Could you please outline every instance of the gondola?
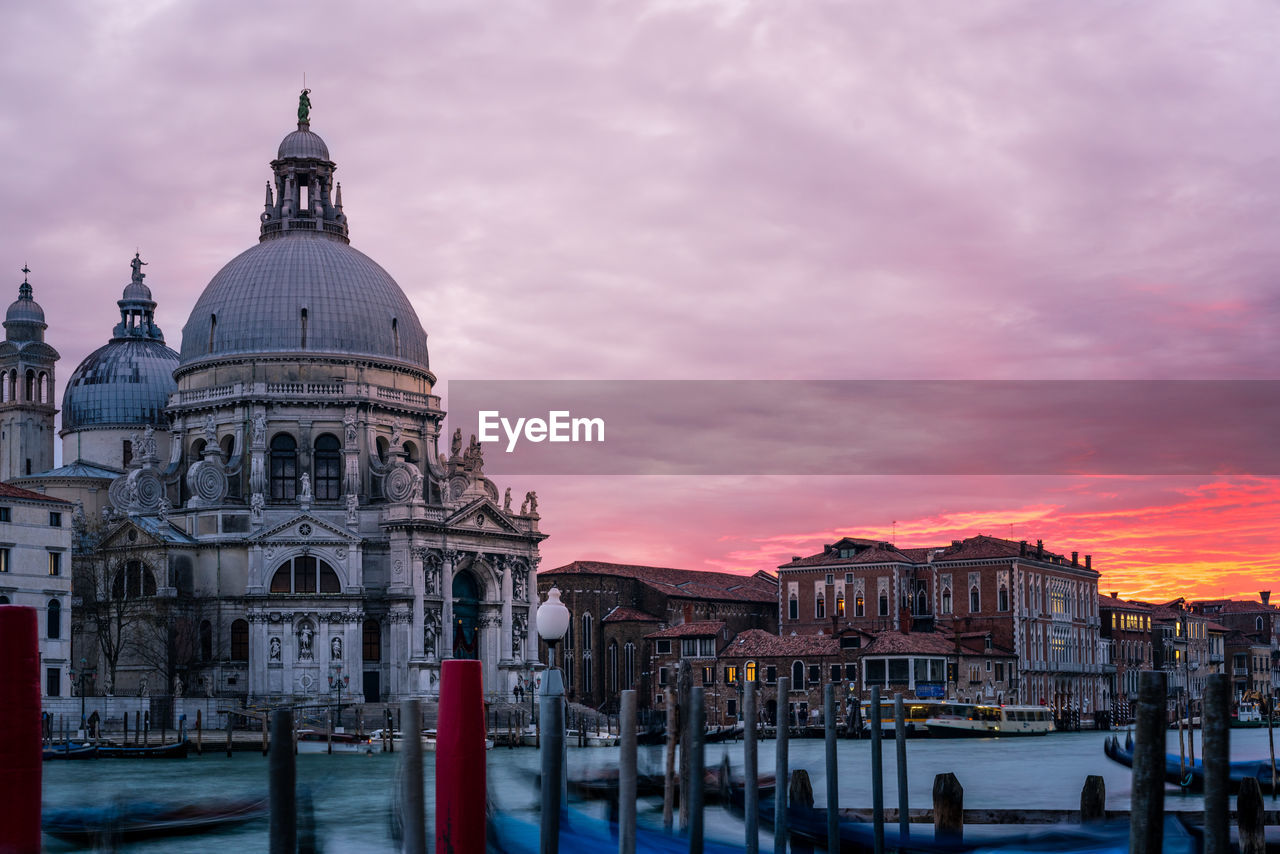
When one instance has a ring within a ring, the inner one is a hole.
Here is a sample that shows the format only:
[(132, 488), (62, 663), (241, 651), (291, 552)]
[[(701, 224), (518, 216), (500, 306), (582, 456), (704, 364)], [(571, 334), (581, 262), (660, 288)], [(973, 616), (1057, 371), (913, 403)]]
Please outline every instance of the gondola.
[[(961, 840), (935, 838), (929, 825), (913, 825), (907, 838), (900, 837), (896, 823), (884, 827), (884, 849), (913, 854), (965, 854), (969, 852), (1042, 852), (1048, 854), (1128, 854), (1130, 827), (1129, 821), (1114, 821), (1097, 825), (987, 826), (980, 832), (970, 832)], [(794, 840), (825, 848), (827, 840), (826, 810), (789, 803), (787, 813), (788, 835)], [(841, 854), (866, 854), (875, 850), (874, 825), (869, 822), (844, 820), (839, 825)], [(1162, 851), (1166, 854), (1195, 854), (1201, 849), (1198, 837), (1175, 816), (1165, 816)], [(775, 808), (773, 797), (759, 801), (760, 826), (772, 828)], [(732, 805), (740, 814), (743, 808), (740, 795), (735, 795)]]
[[(1190, 792), (1204, 792), (1204, 766), (1202, 757), (1193, 762), (1181, 761), (1177, 755), (1165, 754), (1165, 779), (1168, 784), (1177, 785)], [(1257, 779), (1262, 792), (1270, 792), (1272, 780), (1272, 766), (1268, 760), (1247, 760), (1229, 763), (1229, 784), (1233, 793), (1238, 791), (1241, 781), (1246, 778)], [(1133, 767), (1133, 747), (1131, 735), (1122, 747), (1117, 737), (1113, 736), (1104, 743), (1104, 753), (1112, 760), (1127, 767)]]
[(742, 724), (720, 726), (708, 729), (704, 735), (704, 743), (718, 743), (726, 741), (734, 741), (742, 738), (744, 731)]
[(41, 829), (48, 835), (66, 842), (87, 846), (103, 843), (128, 843), (170, 836), (197, 834), (251, 821), (268, 815), (268, 803), (266, 798), (197, 805), (160, 804), (147, 802), (90, 808), (68, 809), (44, 812)]
[(89, 744), (70, 744), (66, 745), (53, 745), (43, 748), (43, 761), (60, 760), (80, 760), (97, 758), (97, 749), (95, 745)]
[(124, 758), (186, 758), (188, 754), (190, 745), (188, 741), (184, 739), (176, 743), (153, 746), (128, 746), (100, 745), (96, 746), (98, 757), (103, 759)]
[(666, 743), (666, 734), (664, 729), (652, 729), (643, 731), (637, 733), (637, 745), (661, 745)]
[[(575, 810), (567, 810), (562, 813), (558, 851), (562, 854), (599, 854), (603, 851), (618, 850), (617, 824), (587, 816)], [(488, 821), (488, 849), (496, 854), (537, 854), (540, 849), (540, 825), (536, 819), (524, 820), (508, 813), (491, 812)], [(666, 833), (640, 824), (636, 836), (636, 851), (640, 854), (686, 854), (689, 850), (689, 837)], [(741, 843), (727, 843), (709, 838), (704, 841), (703, 854), (740, 854), (743, 850)]]
[[(618, 796), (618, 768), (610, 768), (589, 776), (568, 780), (569, 792), (581, 798), (591, 800), (612, 800)], [(705, 770), (704, 785), (704, 802), (711, 803), (722, 800), (725, 787), (722, 781), (724, 772), (722, 768), (711, 768)], [(663, 795), (665, 778), (662, 774), (637, 774), (636, 797), (649, 797)], [(771, 795), (775, 789), (775, 776), (771, 774), (758, 776), (757, 787), (762, 797)], [(744, 784), (742, 778), (735, 778), (731, 776), (729, 780), (729, 790), (740, 792)]]

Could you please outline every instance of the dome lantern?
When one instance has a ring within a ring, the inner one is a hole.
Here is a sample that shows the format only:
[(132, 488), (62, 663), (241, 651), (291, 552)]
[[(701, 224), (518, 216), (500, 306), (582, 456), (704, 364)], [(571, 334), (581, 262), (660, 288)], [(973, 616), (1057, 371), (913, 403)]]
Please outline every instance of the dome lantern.
[(340, 196), (336, 205), (333, 200), (335, 167), (323, 138), (310, 130), (310, 89), (302, 89), (299, 100), (297, 129), (286, 135), (279, 146), (276, 159), (271, 162), (275, 184), (268, 184), (265, 209), (261, 216), (260, 240), (265, 241), (292, 231), (319, 233), (345, 243), (348, 238), (347, 220), (341, 209)]

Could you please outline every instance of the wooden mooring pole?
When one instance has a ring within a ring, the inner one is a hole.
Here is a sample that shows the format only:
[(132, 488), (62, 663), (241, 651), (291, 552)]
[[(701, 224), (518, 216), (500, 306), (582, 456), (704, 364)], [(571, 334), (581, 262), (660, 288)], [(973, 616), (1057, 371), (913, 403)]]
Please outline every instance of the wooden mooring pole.
[(1251, 777), (1246, 777), (1241, 782), (1237, 799), (1237, 817), (1239, 841), (1241, 854), (1262, 854), (1266, 851), (1265, 830), (1265, 822), (1261, 789), (1257, 780)]
[(1105, 804), (1106, 796), (1105, 781), (1103, 777), (1098, 775), (1089, 775), (1086, 779), (1081, 794), (1081, 824), (1099, 823), (1105, 821)]
[(758, 854), (759, 849), (758, 812), (758, 766), (756, 681), (746, 681), (744, 688), (744, 796), (745, 854)]
[(788, 699), (790, 687), (790, 677), (779, 677), (777, 681), (777, 713), (775, 717), (776, 744), (775, 749), (775, 802), (774, 825), (774, 846), (775, 854), (786, 854), (788, 838), (787, 804), (788, 798), (789, 764), (789, 730), (790, 716)]
[(903, 695), (899, 692), (895, 694), (895, 735), (899, 820), (899, 840), (907, 840), (910, 835), (909, 806), (906, 741), (905, 708)]
[[(1160, 671), (1145, 671), (1140, 674), (1140, 690), (1136, 710), (1135, 742), (1133, 758), (1129, 854), (1161, 854), (1163, 834), (1165, 747), (1165, 721), (1167, 688), (1164, 673)], [(1209, 753), (1207, 729), (1204, 748)]]
[(295, 854), (297, 847), (296, 763), (291, 736), (294, 730), (292, 710), (282, 709), (271, 713), (272, 738), (269, 759), (269, 854)]
[[(403, 854), (427, 854), (424, 791), (423, 756), (421, 735), (416, 731), (405, 735), (402, 765), (401, 815), (403, 824)], [(420, 701), (416, 699), (402, 700), (402, 717), (412, 722), (420, 721)]]
[(674, 817), (675, 761), (677, 730), (676, 706), (672, 689), (668, 686), (664, 693), (666, 717), (666, 741), (664, 781), (663, 822), (664, 829), (669, 832), (672, 830)]
[(636, 803), (637, 777), (637, 691), (628, 689), (621, 693), (619, 777), (619, 854), (635, 854), (637, 811)]
[[(687, 797), (689, 808), (689, 854), (703, 854), (705, 775), (705, 755), (704, 751), (705, 725), (705, 689), (701, 686), (693, 686), (690, 692), (690, 706), (687, 725), (690, 773)], [(686, 799), (682, 791), (682, 808)]]
[(196, 749), (197, 755), (202, 755), (202, 710), (196, 709), (196, 716), (195, 724), (196, 734)]
[(884, 801), (882, 755), (882, 715), (880, 685), (872, 686), (869, 715), (871, 732), (871, 775), (873, 819), (873, 846), (874, 854), (884, 854), (885, 847), (884, 834)]
[(940, 842), (947, 841), (958, 843), (963, 839), (964, 792), (963, 787), (953, 773), (936, 774), (933, 789), (933, 796), (935, 839)]
[(824, 697), (825, 776), (826, 780), (827, 836), (828, 851), (837, 853), (840, 849), (838, 806), (838, 771), (836, 733), (837, 726), (835, 707), (835, 684), (830, 683), (825, 686)]
[(1230, 694), (1229, 677), (1225, 674), (1212, 674), (1207, 677), (1203, 706), (1204, 726), (1202, 745), (1204, 773), (1204, 854), (1226, 854), (1230, 849), (1229, 821), (1228, 817), (1230, 782)]

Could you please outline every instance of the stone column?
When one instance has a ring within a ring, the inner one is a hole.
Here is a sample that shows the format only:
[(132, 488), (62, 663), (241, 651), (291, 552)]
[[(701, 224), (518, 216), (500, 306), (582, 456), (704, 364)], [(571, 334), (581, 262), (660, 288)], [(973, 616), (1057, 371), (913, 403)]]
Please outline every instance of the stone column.
[(424, 598), (427, 594), (424, 561), (426, 550), (421, 548), (411, 548), (410, 553), (409, 570), (413, 594), (410, 648), (410, 660), (422, 660), (425, 656), (424, 633)]
[(268, 676), (269, 650), (266, 638), (269, 628), (269, 623), (264, 621), (263, 617), (256, 615), (245, 615), (250, 627), (249, 638), (250, 642), (248, 676), (248, 693), (251, 698), (269, 693)]
[(459, 552), (455, 550), (445, 550), (441, 574), (441, 592), (443, 600), (441, 627), (440, 652), (442, 660), (453, 658), (453, 601), (452, 592), (453, 576), (459, 556)]
[(500, 559), (502, 609), (501, 614), (500, 633), (501, 661), (506, 662), (513, 660), (513, 647), (511, 634), (513, 630), (512, 619), (512, 566), (509, 560), (504, 557)]

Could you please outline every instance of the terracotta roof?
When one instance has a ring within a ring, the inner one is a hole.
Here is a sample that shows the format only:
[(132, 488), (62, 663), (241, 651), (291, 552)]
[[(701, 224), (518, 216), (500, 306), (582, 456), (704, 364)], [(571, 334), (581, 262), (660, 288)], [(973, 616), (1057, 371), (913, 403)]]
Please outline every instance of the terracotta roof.
[(875, 632), (869, 645), (864, 645), (862, 655), (900, 654), (905, 653), (946, 654), (955, 654), (955, 644), (951, 637), (937, 633), (919, 632), (905, 633), (894, 631)]
[(539, 575), (583, 575), (598, 574), (635, 579), (669, 596), (707, 600), (719, 600), (761, 602), (777, 602), (777, 582), (773, 578), (758, 572), (752, 575), (741, 575), (720, 572), (620, 564), (592, 561), (575, 561), (564, 566), (544, 571)]
[(1224, 634), (1232, 630), (1227, 627), (1215, 622), (1207, 622), (1205, 625), (1207, 631), (1223, 632)]
[(602, 619), (602, 622), (658, 622), (662, 621), (658, 617), (636, 609), (621, 606), (617, 606)]
[(645, 638), (673, 638), (696, 637), (709, 637), (718, 635), (725, 627), (725, 623), (718, 621), (700, 621), (681, 624), (649, 634)]
[(840, 654), (838, 641), (833, 636), (811, 635), (779, 636), (760, 629), (752, 629), (739, 633), (721, 652), (721, 656), (747, 657), (836, 656)]
[(968, 633), (957, 638), (962, 652), (969, 654), (988, 654), (1012, 657), (1016, 657), (1016, 652), (1006, 647), (993, 643), (991, 648), (987, 650), (985, 639), (986, 633)]
[(1119, 608), (1127, 610), (1142, 611), (1152, 611), (1154, 607), (1152, 604), (1136, 600), (1127, 600), (1117, 597), (1113, 597), (1109, 595), (1099, 594), (1098, 597), (1099, 608), (1103, 607), (1115, 609)]
[[(813, 566), (842, 566), (887, 563), (912, 563), (916, 561), (888, 543), (876, 543), (849, 557), (841, 557), (837, 549), (795, 559), (786, 564), (780, 565), (778, 569), (788, 569)], [(861, 543), (866, 541), (856, 541)]]
[(55, 498), (5, 483), (0, 483), (0, 498), (7, 498), (16, 500), (44, 502), (68, 506), (73, 506), (71, 502)]
[(1193, 602), (1191, 606), (1201, 613), (1208, 614), (1237, 613), (1254, 613), (1274, 611), (1277, 606), (1270, 604), (1264, 604), (1259, 601), (1221, 599), (1219, 600), (1206, 600)]

